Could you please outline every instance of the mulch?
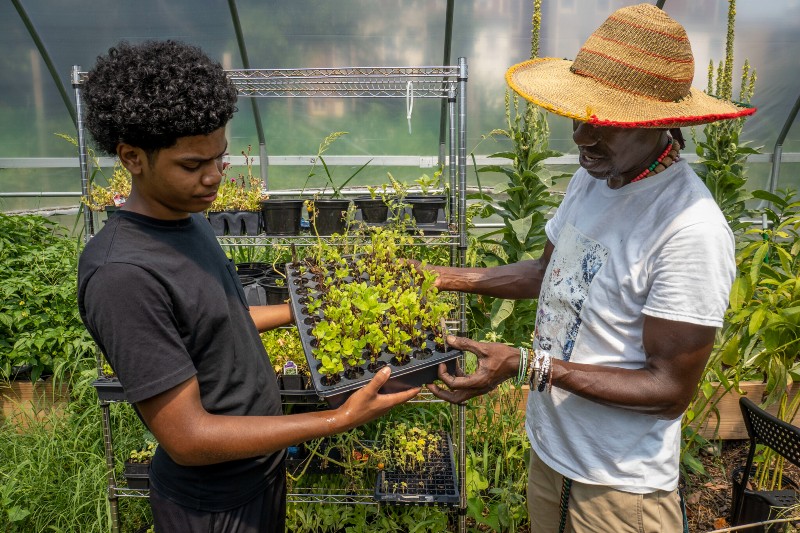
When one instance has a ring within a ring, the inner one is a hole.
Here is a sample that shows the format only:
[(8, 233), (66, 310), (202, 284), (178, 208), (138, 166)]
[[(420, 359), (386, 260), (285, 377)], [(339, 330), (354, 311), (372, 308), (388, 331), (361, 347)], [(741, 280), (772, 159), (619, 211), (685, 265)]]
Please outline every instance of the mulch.
[[(688, 475), (685, 481), (686, 510), (690, 533), (703, 533), (729, 527), (729, 519), (732, 503), (732, 485), (731, 476), (734, 469), (745, 464), (750, 442), (746, 440), (722, 441), (721, 453), (702, 453), (700, 458), (709, 476)], [(800, 469), (786, 462), (784, 469), (784, 475), (796, 480), (800, 478)], [(746, 529), (740, 533), (747, 533)]]

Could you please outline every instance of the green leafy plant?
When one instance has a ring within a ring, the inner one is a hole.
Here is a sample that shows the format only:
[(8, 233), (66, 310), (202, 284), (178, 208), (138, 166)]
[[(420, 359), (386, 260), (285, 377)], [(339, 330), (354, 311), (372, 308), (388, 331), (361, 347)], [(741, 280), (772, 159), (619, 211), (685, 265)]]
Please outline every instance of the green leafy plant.
[(309, 375), (308, 367), (299, 334), (296, 328), (278, 328), (261, 333), (262, 342), (266, 350), (276, 374), (281, 374), (287, 363), (291, 362), (296, 368), (297, 373), (301, 375)]
[[(746, 118), (710, 123), (703, 128), (703, 139), (699, 139), (694, 128), (690, 131), (700, 160), (697, 172), (711, 193), (734, 233), (738, 248), (752, 249), (751, 238), (755, 235), (747, 218), (753, 215), (747, 207), (747, 201), (766, 193), (750, 192), (746, 189), (747, 179), (747, 157), (758, 152), (739, 138)], [(681, 454), (682, 469), (704, 474), (705, 470), (697, 456), (699, 449), (708, 449), (709, 442), (698, 434), (698, 430), (715, 417), (719, 421), (716, 405), (722, 395), (737, 389), (740, 379), (753, 376), (752, 371), (736, 354), (739, 342), (731, 339), (737, 336), (726, 319), (726, 326), (717, 336), (717, 341), (706, 368), (706, 373), (682, 421), (683, 440)], [(735, 23), (735, 0), (728, 3), (728, 17), (725, 58), (715, 69), (713, 60), (709, 63), (707, 93), (730, 100), (733, 93), (733, 50)], [(749, 103), (755, 91), (756, 73), (745, 60), (740, 81), (739, 99), (744, 105)], [(738, 254), (737, 265), (739, 278), (750, 271), (749, 259)], [(731, 308), (738, 306), (735, 295), (741, 282), (736, 281), (731, 297)]]
[(228, 163), (224, 163), (223, 177), (217, 192), (217, 196), (208, 211), (224, 211), (231, 210), (258, 211), (260, 207), (260, 201), (268, 197), (262, 190), (261, 178), (252, 174), (252, 158), (250, 154), (251, 149), (249, 145), (246, 151), (242, 151), (247, 169), (246, 175), (240, 173), (236, 178), (227, 176)]
[[(111, 531), (107, 494), (107, 466), (103, 448), (102, 416), (97, 406), (97, 397), (91, 384), (97, 376), (95, 357), (91, 355), (72, 364), (69, 372), (72, 377), (69, 402), (55, 410), (32, 413), (24, 420), (0, 421), (0, 507), (0, 523), (5, 531), (12, 533), (51, 531), (75, 531), (78, 523), (82, 533), (101, 533)], [(123, 403), (109, 405), (109, 417), (118, 450), (130, 450), (142, 444), (142, 425), (131, 406)], [(130, 499), (120, 508), (127, 531), (137, 531), (152, 521), (147, 499)], [(117, 464), (120, 475), (127, 452), (119, 454)]]
[[(98, 182), (99, 177), (106, 177), (96, 154), (92, 149), (88, 149), (87, 153), (91, 170), (88, 187), (90, 195), (81, 197), (81, 203), (93, 211), (102, 211), (109, 206), (114, 206), (118, 207), (125, 203), (131, 192), (132, 180), (131, 175), (119, 161), (115, 161), (112, 171), (111, 177), (107, 179), (107, 184), (103, 185)], [(75, 137), (64, 134), (55, 134), (77, 148), (79, 143)]]
[(374, 228), (370, 233), (370, 243), (358, 248), (359, 253), (352, 256), (344, 254), (335, 245), (320, 243), (315, 254), (296, 266), (313, 279), (313, 288), (305, 287), (308, 291), (303, 301), (307, 315), (321, 314), (310, 332), (314, 340), (313, 356), (322, 364), (318, 372), (334, 379), (340, 373), (359, 366), (368, 360), (374, 364), (383, 351), (394, 354), (397, 365), (407, 363), (415, 349), (421, 349), (422, 326), (439, 338), (444, 334), (439, 322), (452, 311), (452, 305), (440, 297), (435, 286), (435, 273), (399, 258), (402, 245), (412, 240), (411, 236), (384, 228)]
[(36, 380), (44, 373), (52, 373), (59, 366), (73, 367), (76, 361), (88, 353), (94, 353), (95, 346), (80, 318), (77, 307), (77, 285), (75, 281), (80, 244), (79, 240), (68, 237), (64, 228), (42, 217), (30, 215), (0, 215), (0, 376), (9, 379), (15, 367), (31, 367), (31, 380)]
[(131, 450), (129, 454), (128, 461), (132, 463), (147, 463), (151, 462), (157, 447), (157, 443), (151, 440), (142, 447), (140, 448)]
[[(737, 233), (744, 229), (749, 223), (741, 219), (749, 215), (746, 202), (753, 197), (745, 188), (747, 180), (746, 167), (748, 155), (761, 153), (748, 145), (749, 143), (741, 140), (740, 135), (746, 118), (733, 120), (721, 121), (708, 124), (703, 129), (704, 139), (699, 140), (693, 128), (692, 135), (699, 158), (698, 174), (707, 186), (726, 218), (733, 231)], [(713, 61), (709, 63), (708, 73), (709, 77), (707, 92), (730, 100), (730, 71), (732, 67), (727, 60), (719, 63), (715, 83)], [(739, 99), (742, 103), (749, 103), (755, 91), (756, 71), (750, 67), (749, 62), (745, 61), (742, 72)]]
[[(797, 358), (800, 347), (800, 202), (794, 190), (784, 190), (778, 196), (765, 191), (754, 191), (753, 196), (771, 203), (763, 211), (770, 223), (768, 228), (747, 230), (744, 236), (745, 244), (737, 254), (738, 275), (734, 282), (719, 354), (721, 364), (736, 367), (767, 382), (763, 406), (779, 404), (778, 417), (791, 422), (800, 408), (800, 395), (789, 401), (789, 392), (792, 384), (800, 379), (800, 365)], [(757, 479), (759, 486), (766, 484), (773, 486), (778, 483), (782, 468), (782, 458), (766, 454), (761, 457)], [(776, 477), (767, 483), (766, 476), (770, 469)], [(773, 466), (772, 458), (779, 464)]]
[(437, 432), (431, 432), (421, 427), (401, 422), (391, 427), (387, 427), (383, 436), (382, 445), (391, 467), (404, 472), (408, 471), (419, 470), (424, 467), (427, 460), (441, 457), (441, 435)]

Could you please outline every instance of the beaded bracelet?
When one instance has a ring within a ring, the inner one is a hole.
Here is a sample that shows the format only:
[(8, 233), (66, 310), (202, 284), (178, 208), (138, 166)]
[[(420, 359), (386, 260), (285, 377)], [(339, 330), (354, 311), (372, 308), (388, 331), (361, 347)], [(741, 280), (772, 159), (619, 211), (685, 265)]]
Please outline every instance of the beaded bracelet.
[(534, 383), (538, 383), (543, 360), (545, 356), (544, 352), (538, 350), (534, 350), (534, 354), (531, 358), (530, 363), (526, 377), (526, 381), (529, 385), (531, 389), (534, 389)]
[(534, 350), (534, 356), (531, 360), (527, 380), (531, 390), (536, 389), (542, 393), (550, 380), (551, 356), (546, 351), (540, 350)]
[(519, 386), (525, 383), (528, 366), (529, 350), (524, 347), (519, 347), (520, 357), (516, 382), (516, 385)]
[(551, 359), (549, 356), (546, 356), (542, 363), (537, 389), (540, 392), (544, 392), (549, 379)]

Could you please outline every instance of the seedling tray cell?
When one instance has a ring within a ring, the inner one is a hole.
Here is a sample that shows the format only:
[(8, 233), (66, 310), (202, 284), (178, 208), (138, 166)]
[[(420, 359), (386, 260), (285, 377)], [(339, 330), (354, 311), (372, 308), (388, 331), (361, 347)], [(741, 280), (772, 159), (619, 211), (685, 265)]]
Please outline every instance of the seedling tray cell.
[(397, 505), (436, 505), (452, 507), (459, 505), (459, 491), (456, 474), (452, 443), (449, 434), (441, 431), (441, 436), (438, 453), (426, 458), (424, 464), (418, 469), (402, 471), (380, 470), (376, 479), (375, 500), (382, 503)]
[(380, 393), (394, 393), (432, 383), (438, 378), (438, 368), (440, 363), (444, 363), (449, 373), (454, 375), (456, 360), (464, 352), (436, 345), (429, 334), (425, 341), (404, 364), (398, 364), (394, 354), (382, 351), (374, 365), (367, 362), (356, 368), (356, 372), (349, 371), (341, 372), (336, 383), (331, 383), (328, 377), (318, 371), (322, 363), (314, 355), (316, 340), (312, 333), (315, 323), (324, 317), (320, 311), (310, 315), (307, 306), (317, 288), (317, 284), (308, 273), (301, 274), (297, 263), (290, 263), (287, 269), (290, 303), (296, 322), (304, 352), (309, 366), (311, 380), (316, 393), (332, 407), (340, 406), (352, 392), (366, 385), (383, 366), (389, 366), (391, 370), (391, 377), (381, 389)]

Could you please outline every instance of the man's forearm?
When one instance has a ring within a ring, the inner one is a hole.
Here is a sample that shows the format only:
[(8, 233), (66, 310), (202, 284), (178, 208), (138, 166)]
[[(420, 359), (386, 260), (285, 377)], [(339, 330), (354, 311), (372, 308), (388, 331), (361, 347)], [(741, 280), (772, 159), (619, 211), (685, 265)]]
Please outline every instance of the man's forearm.
[(531, 260), (490, 268), (472, 268), (436, 267), (439, 277), (437, 284), (440, 290), (448, 290), (482, 295), (506, 299), (527, 299), (538, 298), (546, 265), (541, 260)]

